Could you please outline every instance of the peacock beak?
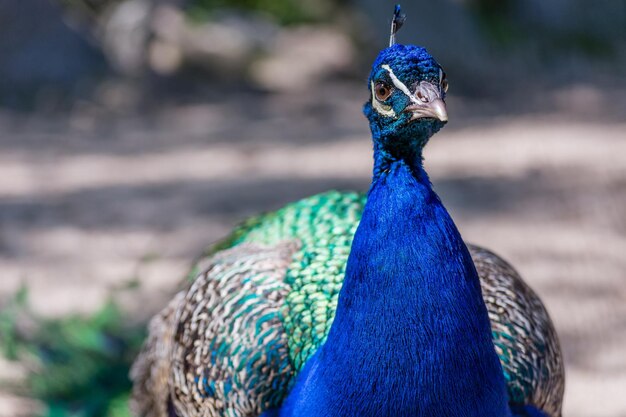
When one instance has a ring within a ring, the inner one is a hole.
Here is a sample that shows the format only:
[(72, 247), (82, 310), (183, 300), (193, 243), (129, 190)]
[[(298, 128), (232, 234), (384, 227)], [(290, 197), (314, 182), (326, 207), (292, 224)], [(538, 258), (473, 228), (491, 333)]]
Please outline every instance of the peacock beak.
[(436, 118), (442, 122), (447, 122), (448, 118), (447, 109), (444, 101), (440, 98), (438, 98), (429, 103), (429, 109), (432, 115)]
[(413, 104), (406, 107), (404, 111), (412, 113), (411, 121), (426, 118), (434, 118), (442, 122), (448, 122), (448, 116), (446, 106), (444, 100), (438, 97), (430, 101)]
[(416, 87), (415, 91), (411, 94), (408, 90), (404, 93), (409, 97), (411, 104), (406, 107), (404, 111), (411, 113), (411, 121), (427, 118), (433, 118), (445, 123), (448, 121), (448, 116), (444, 98), (445, 91), (440, 84), (427, 81), (421, 81)]

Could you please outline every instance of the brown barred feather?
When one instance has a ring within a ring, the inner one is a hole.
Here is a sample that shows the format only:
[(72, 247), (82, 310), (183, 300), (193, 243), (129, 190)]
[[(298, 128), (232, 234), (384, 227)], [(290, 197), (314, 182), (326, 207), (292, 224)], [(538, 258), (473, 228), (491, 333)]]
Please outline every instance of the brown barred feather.
[(271, 247), (263, 247), (253, 244), (244, 244), (222, 251), (203, 263), (206, 269), (197, 277), (188, 290), (179, 293), (166, 309), (151, 322), (149, 338), (131, 373), (135, 386), (133, 394), (132, 409), (135, 415), (143, 417), (168, 417), (168, 406), (175, 409), (177, 417), (257, 416), (265, 409), (279, 404), (294, 372), (289, 361), (286, 334), (282, 326), (281, 311), (288, 288), (284, 281), (286, 270), (298, 245), (294, 242), (287, 242)]
[(532, 404), (547, 413), (552, 417), (560, 417), (564, 391), (564, 369), (561, 350), (556, 332), (546, 309), (540, 299), (515, 270), (504, 260), (486, 249), (472, 245), (468, 246), (480, 277), (483, 295), (490, 317), (494, 342), (506, 376), (511, 403), (519, 405)]
[(136, 416), (149, 417), (172, 417), (168, 411), (169, 397), (169, 376), (171, 372), (171, 356), (173, 339), (176, 327), (176, 311), (183, 301), (184, 293), (180, 291), (161, 312), (152, 318), (148, 327), (149, 335), (140, 353), (131, 368), (130, 377), (133, 382), (133, 392), (129, 406), (132, 414)]

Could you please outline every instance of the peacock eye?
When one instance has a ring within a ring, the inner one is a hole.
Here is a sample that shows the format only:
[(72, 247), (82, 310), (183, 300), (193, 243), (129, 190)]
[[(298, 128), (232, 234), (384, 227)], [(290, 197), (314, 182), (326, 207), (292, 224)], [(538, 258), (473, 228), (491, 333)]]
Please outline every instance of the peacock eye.
[(385, 101), (392, 94), (392, 90), (390, 86), (383, 82), (378, 81), (380, 82), (377, 82), (374, 88), (376, 97), (379, 101)]
[(441, 87), (445, 94), (446, 93), (447, 93), (449, 86), (449, 84), (446, 76), (444, 72), (442, 79), (441, 80)]

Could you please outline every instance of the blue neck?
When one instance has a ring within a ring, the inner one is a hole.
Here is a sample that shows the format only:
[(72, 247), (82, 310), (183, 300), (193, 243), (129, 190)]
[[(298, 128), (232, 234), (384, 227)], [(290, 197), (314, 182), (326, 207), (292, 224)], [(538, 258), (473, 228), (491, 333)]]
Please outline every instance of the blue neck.
[(451, 218), (432, 189), (427, 176), (421, 166), (421, 157), (409, 163), (391, 158), (375, 148), (374, 180), (352, 247), (334, 321), (326, 343), (307, 364), (287, 403), (285, 415), (437, 417), (499, 417), (510, 416), (502, 370), (491, 339), (490, 325), (480, 289), (478, 276), (468, 251)]
[[(410, 139), (395, 137), (392, 132), (383, 132), (373, 123), (371, 127), (374, 138), (374, 156), (373, 179), (373, 184), (375, 184), (379, 177), (389, 170), (393, 164), (402, 163), (406, 165), (415, 177), (419, 177), (423, 171), (422, 166), (422, 150), (428, 140), (428, 136), (423, 136), (422, 132), (420, 132)], [(391, 144), (385, 147), (384, 143)]]

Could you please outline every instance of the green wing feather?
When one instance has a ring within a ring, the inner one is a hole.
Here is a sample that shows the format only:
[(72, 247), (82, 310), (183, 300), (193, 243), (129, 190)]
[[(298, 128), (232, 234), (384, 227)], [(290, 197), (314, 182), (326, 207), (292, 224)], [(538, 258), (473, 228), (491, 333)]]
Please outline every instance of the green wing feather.
[(239, 237), (231, 243), (238, 244), (246, 242), (267, 245), (275, 245), (284, 240), (299, 240), (301, 249), (295, 253), (286, 275), (285, 280), (290, 289), (285, 301), (284, 314), (284, 323), (289, 341), (290, 357), (297, 371), (324, 341), (330, 328), (337, 304), (338, 295), (342, 285), (346, 264), (354, 234), (359, 222), (365, 201), (363, 194), (353, 193), (328, 192), (293, 203), (276, 212), (256, 219), (235, 232)]

